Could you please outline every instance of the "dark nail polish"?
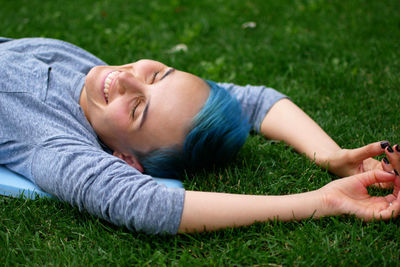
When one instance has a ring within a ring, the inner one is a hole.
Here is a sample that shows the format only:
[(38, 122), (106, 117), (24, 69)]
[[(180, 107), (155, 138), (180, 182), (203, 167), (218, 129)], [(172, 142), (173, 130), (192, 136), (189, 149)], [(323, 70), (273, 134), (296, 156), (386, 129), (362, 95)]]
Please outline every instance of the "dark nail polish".
[(388, 152), (393, 153), (394, 151), (391, 146), (387, 146), (387, 148)]
[(399, 175), (399, 174), (397, 170), (395, 169), (394, 168), (394, 172), (398, 177)]
[(398, 144), (396, 144), (395, 148), (397, 152), (400, 152), (400, 148)]
[(389, 160), (385, 157), (384, 156), (383, 160), (385, 164), (389, 164)]
[(383, 141), (380, 143), (381, 147), (381, 148), (385, 149), (386, 147), (390, 145), (388, 141)]

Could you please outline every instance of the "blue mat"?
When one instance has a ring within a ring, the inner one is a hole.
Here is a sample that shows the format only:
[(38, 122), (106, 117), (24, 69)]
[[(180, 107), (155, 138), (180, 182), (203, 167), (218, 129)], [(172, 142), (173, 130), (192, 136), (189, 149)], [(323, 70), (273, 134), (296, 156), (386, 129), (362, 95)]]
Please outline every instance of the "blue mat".
[[(30, 181), (24, 177), (9, 170), (3, 166), (0, 165), (0, 195), (15, 197), (19, 197), (22, 195), (28, 198), (33, 199), (37, 197), (43, 197), (56, 198), (40, 189)], [(159, 183), (171, 188), (183, 188), (182, 183), (178, 180), (173, 179), (153, 178)]]

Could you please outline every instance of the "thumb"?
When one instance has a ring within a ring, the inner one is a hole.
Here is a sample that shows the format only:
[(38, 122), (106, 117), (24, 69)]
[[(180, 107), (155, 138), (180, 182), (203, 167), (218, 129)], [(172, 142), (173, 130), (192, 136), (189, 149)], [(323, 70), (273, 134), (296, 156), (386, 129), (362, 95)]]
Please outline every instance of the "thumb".
[(394, 174), (379, 170), (375, 170), (373, 171), (365, 172), (357, 175), (360, 181), (365, 187), (369, 186), (373, 184), (380, 183), (392, 182), (396, 180), (396, 175)]
[(384, 148), (382, 148), (381, 142), (375, 142), (362, 147), (356, 149), (352, 149), (350, 153), (351, 153), (351, 158), (352, 158), (357, 161), (359, 161), (364, 160), (368, 158), (377, 156), (383, 153), (384, 153)]

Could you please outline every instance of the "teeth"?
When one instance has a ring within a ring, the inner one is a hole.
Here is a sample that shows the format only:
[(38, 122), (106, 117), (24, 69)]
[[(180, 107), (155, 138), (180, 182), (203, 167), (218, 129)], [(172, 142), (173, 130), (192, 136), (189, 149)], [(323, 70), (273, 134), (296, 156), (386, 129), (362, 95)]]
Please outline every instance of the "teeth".
[(114, 71), (112, 72), (106, 77), (104, 85), (104, 89), (103, 89), (105, 97), (106, 97), (106, 101), (108, 102), (108, 95), (110, 86), (114, 78), (119, 72), (120, 71)]

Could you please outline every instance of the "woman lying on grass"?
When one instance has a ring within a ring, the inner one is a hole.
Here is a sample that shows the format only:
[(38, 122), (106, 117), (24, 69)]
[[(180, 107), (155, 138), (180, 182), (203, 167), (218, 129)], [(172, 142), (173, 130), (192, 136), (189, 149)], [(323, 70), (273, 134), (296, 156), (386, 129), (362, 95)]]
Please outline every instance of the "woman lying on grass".
[[(342, 149), (313, 121), (285, 96), (270, 88), (207, 82), (191, 74), (179, 71), (156, 61), (144, 60), (121, 66), (107, 66), (104, 62), (76, 46), (57, 40), (34, 38), (15, 40), (0, 38), (0, 163), (25, 176), (47, 192), (78, 207), (117, 225), (124, 225), (130, 229), (150, 233), (170, 233), (212, 230), (277, 219), (286, 221), (331, 215), (352, 214), (366, 220), (397, 217), (400, 207), (398, 193), (400, 182), (394, 169), (400, 169), (400, 150), (398, 146), (391, 147), (387, 142), (378, 142), (353, 150)], [(282, 140), (335, 174), (346, 178), (334, 181), (318, 190), (300, 194), (280, 196), (262, 196), (186, 191), (180, 188), (168, 188), (155, 182), (150, 176), (179, 178), (185, 170), (190, 172), (224, 162), (233, 157), (245, 141), (250, 127), (267, 138)], [(365, 187), (377, 183), (394, 185), (394, 193), (383, 197), (370, 197)], [(385, 152), (391, 163), (371, 158)]]

